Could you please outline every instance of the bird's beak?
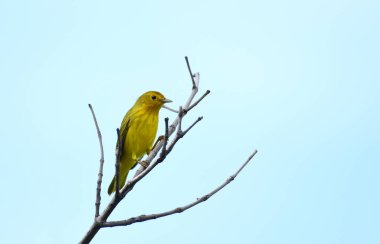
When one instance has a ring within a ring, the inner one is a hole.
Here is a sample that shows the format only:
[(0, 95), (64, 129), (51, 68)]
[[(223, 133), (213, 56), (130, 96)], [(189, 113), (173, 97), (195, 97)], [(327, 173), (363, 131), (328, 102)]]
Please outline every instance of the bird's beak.
[(168, 103), (172, 102), (172, 100), (164, 98), (164, 99), (161, 100), (162, 103)]

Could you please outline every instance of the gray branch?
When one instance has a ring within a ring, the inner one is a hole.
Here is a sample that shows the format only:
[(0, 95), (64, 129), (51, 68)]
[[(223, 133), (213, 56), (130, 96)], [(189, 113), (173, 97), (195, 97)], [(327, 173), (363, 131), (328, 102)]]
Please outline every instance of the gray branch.
[(194, 123), (188, 127), (185, 131), (179, 130), (180, 129), (179, 126), (176, 134), (174, 138), (170, 144), (168, 145), (167, 149), (167, 153), (170, 153), (174, 147), (177, 142), (182, 138), (183, 138), (186, 133), (191, 129), (199, 122), (204, 118), (202, 117), (198, 117), (196, 121), (192, 122)]
[(257, 152), (255, 149), (254, 151), (248, 158), (234, 174), (227, 178), (227, 180), (216, 188), (207, 194), (199, 198), (195, 201), (181, 207), (178, 207), (168, 211), (156, 214), (142, 215), (124, 220), (118, 221), (112, 221), (104, 222), (100, 227), (106, 227), (127, 226), (138, 222), (142, 222), (167, 216), (178, 213), (181, 213), (207, 200), (222, 189), (236, 178), (238, 175), (251, 160)]
[(195, 102), (188, 108), (185, 110), (185, 113), (189, 112), (192, 108), (193, 108), (201, 101), (210, 93), (210, 90), (208, 90), (203, 94), (205, 95), (203, 95)]
[(191, 70), (188, 58), (186, 55), (185, 58), (188, 69), (190, 75), (192, 80), (193, 88), (196, 87), (198, 87), (198, 84), (196, 84), (194, 79), (194, 75)]
[(164, 141), (160, 157), (164, 158), (165, 156), (166, 158), (167, 152), (167, 145), (169, 134), (168, 136), (169, 130), (168, 128), (169, 118), (165, 118), (165, 132)]
[[(150, 153), (146, 159), (144, 160), (148, 166), (147, 168), (141, 167), (137, 170), (136, 174), (132, 180), (128, 181), (122, 189), (120, 189), (120, 193), (118, 197), (116, 193), (113, 197), (112, 197), (108, 205), (100, 215), (98, 214), (88, 231), (79, 243), (89, 243), (107, 220), (110, 215), (119, 203), (133, 188), (135, 185), (137, 183), (143, 178), (157, 165), (163, 161), (174, 146), (184, 135), (182, 132), (180, 135), (176, 133), (175, 137), (168, 147), (168, 150), (163, 149), (165, 153), (161, 153), (157, 159), (158, 152), (167, 144), (170, 137), (176, 130), (179, 125), (180, 120), (185, 116), (185, 113), (181, 113), (181, 116), (179, 113), (176, 118), (170, 126), (166, 126), (167, 130), (165, 133), (165, 140), (159, 141), (154, 149)], [(190, 96), (182, 107), (185, 111), (189, 108), (194, 98), (198, 91), (199, 83), (199, 73), (192, 75), (191, 72), (190, 67), (188, 63), (188, 59), (186, 58), (193, 85), (191, 91)], [(200, 119), (197, 120), (190, 128), (185, 131), (188, 132)]]
[(180, 112), (167, 106), (163, 105), (163, 109), (164, 108), (175, 113), (176, 113)]
[(96, 192), (95, 211), (95, 219), (99, 216), (99, 212), (101, 201), (101, 187), (103, 174), (104, 156), (104, 152), (103, 148), (102, 137), (97, 121), (94, 111), (91, 104), (88, 104), (89, 107), (91, 111), (96, 128), (99, 141), (100, 149), (100, 157), (99, 170), (97, 184)]

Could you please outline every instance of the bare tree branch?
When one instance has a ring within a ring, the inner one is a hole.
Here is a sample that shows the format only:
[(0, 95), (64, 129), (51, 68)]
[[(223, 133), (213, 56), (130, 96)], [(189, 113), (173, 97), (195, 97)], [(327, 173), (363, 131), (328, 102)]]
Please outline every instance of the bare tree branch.
[(185, 136), (188, 132), (190, 129), (191, 129), (199, 122), (203, 119), (202, 115), (201, 117), (198, 117), (196, 121), (194, 121), (192, 125), (191, 125), (184, 131), (182, 131), (182, 133), (181, 137)]
[(197, 86), (194, 79), (194, 75), (191, 70), (188, 58), (186, 55), (185, 58), (187, 64), (188, 70), (192, 80), (193, 88), (194, 90)]
[(164, 108), (175, 113), (179, 113), (180, 112), (176, 110), (169, 107), (165, 105), (163, 105), (163, 109)]
[(185, 113), (189, 112), (192, 108), (193, 108), (201, 101), (210, 93), (210, 90), (207, 90), (202, 96), (187, 109), (186, 108)]
[(104, 156), (104, 152), (103, 148), (102, 137), (97, 121), (93, 108), (91, 104), (88, 104), (89, 107), (91, 111), (96, 128), (99, 141), (100, 149), (100, 157), (99, 170), (97, 184), (96, 192), (95, 211), (95, 219), (99, 216), (99, 212), (101, 201), (101, 187), (103, 174)]
[[(183, 133), (176, 133), (174, 138), (171, 142), (169, 146), (166, 146), (170, 137), (176, 130), (179, 125), (180, 121), (186, 115), (183, 113), (180, 115), (179, 113), (170, 126), (166, 126), (167, 130), (165, 133), (165, 140), (160, 140), (157, 144), (149, 154), (147, 158), (144, 160), (148, 166), (147, 168), (139, 167), (133, 179), (127, 182), (124, 187), (121, 188), (119, 197), (115, 194), (111, 199), (109, 203), (103, 211), (95, 220), (88, 231), (79, 243), (89, 243), (93, 238), (102, 226), (102, 224), (106, 222), (108, 218), (118, 204), (134, 187), (136, 183), (137, 183), (148, 174), (151, 170), (165, 159), (167, 155), (178, 141), (179, 139), (183, 137)], [(190, 106), (194, 98), (198, 91), (199, 81), (200, 77), (199, 73), (192, 74), (187, 57), (186, 60), (192, 80), (192, 89), (189, 97), (185, 103), (182, 107), (183, 110), (187, 110)], [(190, 128), (186, 130), (186, 133), (198, 122), (201, 120), (199, 118)], [(161, 153), (156, 159), (156, 157), (162, 148), (166, 153)], [(163, 148), (164, 144), (168, 149)]]
[(191, 124), (185, 131), (177, 131), (177, 132), (174, 138), (171, 143), (167, 146), (167, 153), (170, 153), (174, 147), (177, 142), (182, 138), (183, 138), (186, 133), (191, 129), (199, 122), (204, 118), (202, 117), (198, 117), (198, 119)]
[(248, 158), (234, 174), (227, 178), (227, 180), (216, 188), (207, 194), (199, 198), (195, 201), (184, 206), (173, 209), (165, 212), (154, 214), (146, 215), (142, 215), (124, 220), (118, 221), (112, 221), (104, 222), (100, 227), (108, 227), (125, 226), (130, 225), (137, 222), (142, 222), (163, 217), (174, 214), (183, 212), (190, 208), (194, 207), (196, 205), (209, 199), (216, 193), (222, 189), (236, 178), (238, 175), (251, 160), (257, 152), (255, 149), (254, 151)]
[[(210, 90), (207, 90), (200, 98), (191, 105), (188, 109), (184, 110), (184, 113), (187, 113), (188, 112), (193, 108), (201, 101), (209, 94), (210, 94)], [(179, 113), (179, 111), (171, 108), (167, 106), (163, 105), (165, 106), (162, 107), (170, 111), (177, 113)]]
[(182, 120), (185, 114), (184, 113), (184, 109), (183, 111), (182, 106), (180, 106), (179, 109), (179, 116), (178, 114), (179, 118), (179, 123), (177, 129), (177, 134), (181, 134), (182, 132)]
[(161, 153), (160, 157), (166, 157), (167, 153), (167, 149), (166, 148), (168, 140), (169, 135), (167, 134), (169, 134), (168, 129), (169, 131), (168, 126), (168, 124), (169, 118), (166, 117), (165, 120), (165, 131), (164, 142)]

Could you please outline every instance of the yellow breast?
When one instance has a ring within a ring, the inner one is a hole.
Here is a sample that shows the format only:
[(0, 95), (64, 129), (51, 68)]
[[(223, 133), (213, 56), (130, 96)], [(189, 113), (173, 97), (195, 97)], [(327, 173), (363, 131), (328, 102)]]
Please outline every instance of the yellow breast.
[(128, 157), (128, 156), (136, 160), (142, 157), (146, 153), (150, 150), (156, 136), (158, 125), (158, 111), (145, 110), (141, 110), (134, 114), (131, 118), (130, 124), (124, 145), (124, 149), (123, 154)]

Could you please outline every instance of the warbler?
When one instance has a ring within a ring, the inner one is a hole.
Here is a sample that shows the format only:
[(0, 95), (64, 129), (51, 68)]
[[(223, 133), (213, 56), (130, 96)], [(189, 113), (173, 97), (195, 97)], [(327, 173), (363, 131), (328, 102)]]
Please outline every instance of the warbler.
[[(122, 121), (119, 135), (122, 146), (121, 151), (119, 172), (119, 190), (123, 187), (126, 181), (130, 169), (134, 167), (144, 154), (148, 154), (152, 150), (152, 146), (156, 136), (159, 118), (159, 112), (163, 105), (172, 101), (168, 99), (162, 94), (156, 91), (150, 91), (141, 95), (137, 100), (131, 109), (127, 112)], [(111, 195), (115, 190), (115, 177), (114, 177), (108, 188), (108, 194)]]

